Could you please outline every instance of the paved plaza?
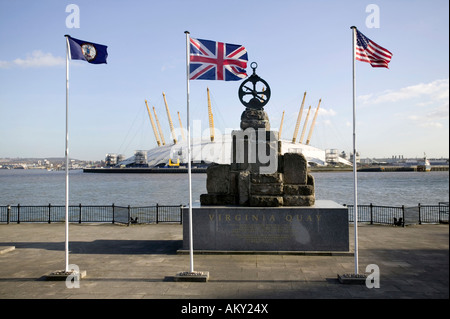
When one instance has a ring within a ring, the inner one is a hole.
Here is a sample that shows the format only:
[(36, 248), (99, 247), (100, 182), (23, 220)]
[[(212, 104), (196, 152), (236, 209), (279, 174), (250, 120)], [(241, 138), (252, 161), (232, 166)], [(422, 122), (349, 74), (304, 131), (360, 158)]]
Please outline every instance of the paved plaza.
[[(449, 225), (415, 225), (404, 227), (359, 225), (359, 257), (360, 273), (364, 273), (367, 265), (376, 264), (380, 272), (380, 288), (369, 289), (364, 285), (340, 284), (336, 275), (354, 273), (354, 256), (350, 254), (344, 255), (244, 254), (194, 254), (194, 270), (210, 272), (209, 282), (175, 282), (174, 277), (177, 273), (189, 270), (189, 254), (176, 253), (182, 247), (182, 226), (174, 224), (132, 225), (128, 226), (108, 224), (70, 224), (70, 263), (87, 272), (87, 276), (81, 280), (79, 288), (66, 288), (66, 281), (46, 281), (45, 275), (53, 271), (64, 269), (64, 224), (23, 223), (19, 224), (0, 224), (0, 299), (69, 299), (73, 298), (94, 299), (114, 299), (118, 298), (137, 299), (145, 298), (158, 299), (362, 299), (449, 299)], [(354, 248), (354, 227), (349, 226), (351, 252)]]

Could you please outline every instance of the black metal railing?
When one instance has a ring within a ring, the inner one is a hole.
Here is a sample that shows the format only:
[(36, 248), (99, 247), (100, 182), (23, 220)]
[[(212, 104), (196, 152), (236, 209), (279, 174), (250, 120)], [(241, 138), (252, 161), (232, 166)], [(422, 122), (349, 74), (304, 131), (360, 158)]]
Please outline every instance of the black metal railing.
[[(358, 205), (358, 222), (363, 222), (373, 224), (382, 224), (402, 226), (413, 224), (436, 223), (449, 223), (449, 202), (441, 202), (437, 205), (421, 205), (419, 202), (418, 206), (377, 206), (372, 204), (368, 205)], [(353, 205), (347, 205), (349, 216), (349, 222), (354, 222), (354, 209)]]
[[(68, 221), (72, 223), (120, 223), (124, 224), (141, 223), (182, 223), (182, 211), (183, 205), (160, 205), (143, 207), (121, 206), (117, 206), (113, 204), (109, 206), (101, 205), (80, 205), (70, 205), (68, 208)], [(0, 206), (0, 223), (15, 223), (28, 222), (41, 223), (64, 222), (66, 213), (65, 209), (65, 205), (53, 205), (31, 206), (18, 204), (16, 205)]]
[[(182, 211), (183, 205), (160, 205), (140, 207), (109, 205), (70, 205), (68, 211), (69, 222), (74, 223), (119, 223), (123, 224), (182, 223)], [(374, 224), (381, 224), (403, 226), (413, 224), (436, 223), (449, 223), (449, 202), (441, 202), (437, 205), (426, 205), (418, 204), (418, 206), (396, 206), (358, 205), (358, 222)], [(57, 205), (27, 206), (19, 204), (15, 206), (0, 206), (0, 223), (40, 222), (44, 223), (65, 222), (65, 205)], [(348, 209), (349, 222), (354, 222), (354, 212), (353, 205), (346, 205)]]

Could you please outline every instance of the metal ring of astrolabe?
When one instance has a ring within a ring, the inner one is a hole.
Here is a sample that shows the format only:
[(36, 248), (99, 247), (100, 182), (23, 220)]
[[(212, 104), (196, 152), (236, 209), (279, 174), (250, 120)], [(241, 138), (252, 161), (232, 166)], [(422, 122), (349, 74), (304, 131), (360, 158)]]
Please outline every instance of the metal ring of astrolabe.
[(271, 92), (270, 88), (267, 82), (263, 79), (258, 76), (255, 71), (257, 67), (257, 63), (252, 61), (251, 66), (253, 70), (253, 74), (251, 76), (241, 83), (238, 92), (241, 103), (248, 108), (260, 110), (267, 104), (270, 98)]

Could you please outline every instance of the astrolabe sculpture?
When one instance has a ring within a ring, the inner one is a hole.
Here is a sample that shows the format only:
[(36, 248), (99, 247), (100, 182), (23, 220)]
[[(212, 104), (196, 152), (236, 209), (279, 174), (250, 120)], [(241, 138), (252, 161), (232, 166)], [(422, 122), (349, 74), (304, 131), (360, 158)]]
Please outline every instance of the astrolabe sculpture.
[(257, 63), (252, 61), (251, 66), (253, 70), (253, 74), (240, 85), (238, 93), (241, 103), (248, 108), (252, 109), (261, 110), (268, 102), (270, 98), (271, 93), (270, 88), (267, 82), (256, 74)]
[(256, 74), (257, 62), (251, 62), (253, 74), (242, 82), (238, 91), (239, 100), (246, 107), (241, 116), (240, 130), (233, 130), (232, 135), (231, 165), (211, 164), (207, 170), (207, 193), (200, 196), (201, 205), (231, 205), (261, 207), (296, 206), (311, 206), (315, 204), (314, 185), (314, 177), (307, 172), (307, 161), (303, 154), (297, 153), (291, 153), (281, 154), (281, 143), (277, 131), (271, 131), (268, 116), (264, 109), (270, 99), (271, 91), (267, 82)]
[(242, 130), (249, 128), (257, 129), (262, 128), (270, 131), (270, 125), (268, 116), (263, 107), (268, 103), (271, 95), (271, 91), (267, 82), (256, 74), (257, 63), (252, 61), (251, 66), (253, 73), (250, 77), (243, 81), (239, 88), (238, 92), (239, 100), (246, 108), (241, 117), (241, 124), (240, 126)]

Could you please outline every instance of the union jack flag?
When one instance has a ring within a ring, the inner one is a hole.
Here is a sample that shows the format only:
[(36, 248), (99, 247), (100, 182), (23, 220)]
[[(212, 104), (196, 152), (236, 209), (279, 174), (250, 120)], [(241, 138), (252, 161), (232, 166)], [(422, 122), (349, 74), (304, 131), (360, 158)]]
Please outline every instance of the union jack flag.
[(218, 80), (233, 81), (240, 80), (247, 77), (246, 70), (248, 59), (247, 52), (244, 46), (207, 40), (190, 38), (190, 71), (189, 80)]

